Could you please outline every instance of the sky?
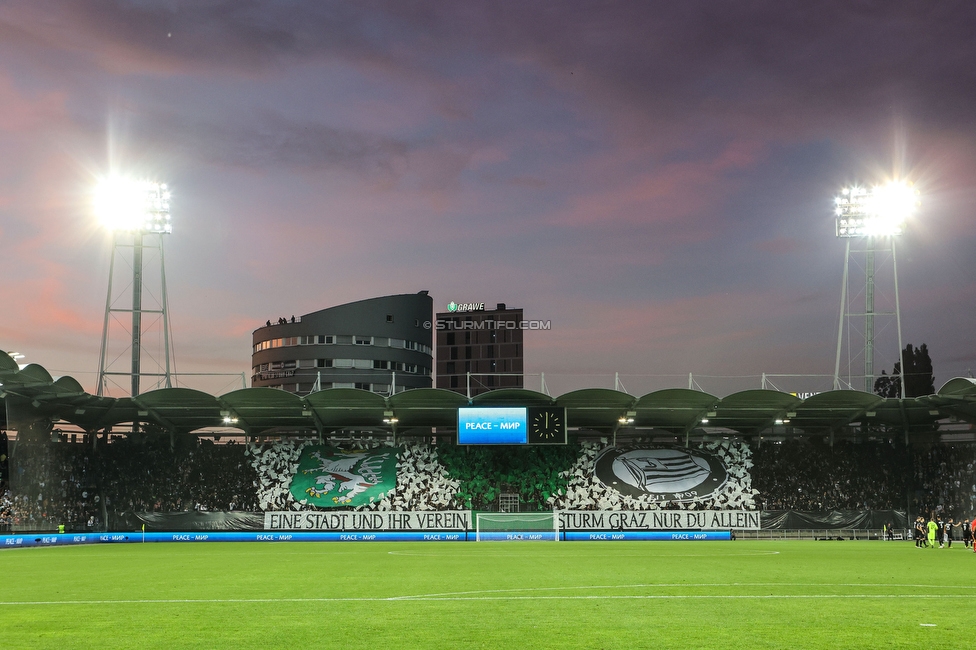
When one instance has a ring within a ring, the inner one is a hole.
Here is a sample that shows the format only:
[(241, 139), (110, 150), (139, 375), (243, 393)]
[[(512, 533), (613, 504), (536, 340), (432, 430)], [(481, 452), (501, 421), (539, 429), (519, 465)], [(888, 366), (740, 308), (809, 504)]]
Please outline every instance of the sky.
[[(836, 236), (832, 201), (844, 185), (883, 183), (894, 176), (915, 183), (921, 204), (896, 245), (903, 342), (928, 345), (939, 385), (976, 367), (976, 111), (976, 6), (969, 3), (480, 1), (436, 2), (8, 0), (0, 4), (0, 347), (94, 389), (112, 252), (111, 235), (98, 227), (90, 203), (97, 179), (115, 171), (169, 183), (174, 233), (165, 239), (166, 276), (177, 371), (184, 373), (250, 373), (251, 332), (267, 321), (370, 297), (430, 290), (437, 311), (453, 300), (524, 307), (526, 318), (551, 321), (551, 330), (526, 333), (526, 387), (538, 388), (540, 372), (554, 394), (585, 386), (614, 387), (614, 372), (631, 393), (695, 384), (719, 396), (760, 385), (763, 372), (782, 391), (828, 390), (835, 360), (846, 248)], [(898, 360), (893, 317), (878, 317), (878, 371)], [(239, 377), (186, 375), (181, 383), (219, 394), (241, 386)], [(878, 254), (878, 309), (894, 304), (890, 254)], [(856, 321), (841, 369), (859, 365)], [(851, 262), (852, 296), (863, 290), (863, 279), (856, 254)], [(125, 337), (113, 319), (110, 343)]]

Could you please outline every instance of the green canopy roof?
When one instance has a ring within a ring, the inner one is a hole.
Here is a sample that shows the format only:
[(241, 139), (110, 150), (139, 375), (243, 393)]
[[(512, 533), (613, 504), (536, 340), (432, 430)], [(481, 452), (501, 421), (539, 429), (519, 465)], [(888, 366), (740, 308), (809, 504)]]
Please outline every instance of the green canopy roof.
[(952, 417), (965, 422), (976, 423), (976, 380), (965, 378), (950, 379), (935, 395), (905, 399), (884, 399), (876, 395), (850, 390), (824, 392), (804, 399), (774, 390), (747, 390), (721, 398), (699, 391), (684, 389), (660, 390), (638, 397), (610, 389), (582, 389), (554, 397), (526, 389), (498, 389), (469, 399), (455, 392), (430, 388), (410, 390), (388, 397), (358, 389), (337, 388), (319, 391), (304, 397), (271, 388), (247, 388), (216, 396), (186, 388), (163, 388), (128, 399), (90, 396), (73, 377), (52, 378), (45, 368), (34, 363), (21, 368), (7, 355), (0, 352), (0, 393), (7, 427), (15, 428), (46, 419), (63, 421), (93, 432), (127, 422), (153, 423), (173, 432), (190, 432), (208, 428), (233, 426), (253, 435), (300, 431), (329, 431), (347, 428), (428, 432), (431, 427), (453, 428), (457, 421), (457, 409), (466, 406), (554, 406), (566, 408), (569, 428), (602, 430), (657, 429), (678, 433), (702, 426), (722, 428), (749, 435), (771, 430), (773, 426), (788, 425), (791, 431), (815, 433), (839, 431), (853, 423), (884, 425), (896, 431), (934, 431), (940, 419)]

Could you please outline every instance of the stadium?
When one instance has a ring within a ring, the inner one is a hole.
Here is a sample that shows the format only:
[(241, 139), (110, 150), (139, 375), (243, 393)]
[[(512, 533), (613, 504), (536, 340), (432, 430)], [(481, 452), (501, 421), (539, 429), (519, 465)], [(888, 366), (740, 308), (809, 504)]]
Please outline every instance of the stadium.
[(976, 6), (745, 3), (561, 2), (307, 2), (6, 0), (0, 14), (0, 648), (40, 648), (842, 648), (970, 645), (976, 554), (976, 385), (974, 366), (976, 128), (972, 119)]
[[(497, 389), (474, 397), (423, 387), (385, 397), (365, 390), (333, 387), (301, 397), (279, 390), (251, 387), (217, 397), (184, 388), (161, 389), (122, 399), (89, 395), (69, 376), (54, 381), (44, 368), (0, 356), (5, 419), (4, 455), (2, 620), (13, 645), (46, 646), (93, 636), (120, 645), (264, 645), (306, 645), (313, 637), (303, 618), (341, 609), (344, 623), (330, 623), (332, 644), (356, 646), (362, 639), (406, 648), (439, 645), (647, 646), (682, 636), (678, 648), (728, 642), (761, 629), (774, 646), (787, 643), (798, 626), (808, 630), (810, 644), (861, 645), (865, 638), (888, 638), (892, 615), (904, 621), (899, 638), (911, 638), (922, 624), (952, 629), (976, 597), (969, 576), (973, 555), (959, 525), (974, 512), (976, 444), (952, 441), (939, 424), (972, 422), (976, 405), (976, 381), (952, 379), (934, 395), (891, 400), (846, 389), (803, 398), (771, 390), (746, 391), (720, 398), (695, 390), (670, 389), (638, 397), (607, 389), (586, 389), (554, 397), (523, 389)], [(939, 522), (940, 551), (920, 551), (909, 542), (915, 512)], [(510, 427), (464, 426), (513, 417), (524, 429), (520, 445)], [(548, 429), (532, 425), (539, 413), (565, 418)], [(466, 427), (479, 436), (503, 435), (506, 444), (466, 439)], [(246, 619), (248, 632), (222, 623), (230, 616)], [(683, 622), (648, 627), (647, 615)], [(207, 620), (221, 621), (219, 629), (203, 634)], [(943, 529), (957, 542), (942, 550)], [(109, 630), (122, 614), (129, 625)]]

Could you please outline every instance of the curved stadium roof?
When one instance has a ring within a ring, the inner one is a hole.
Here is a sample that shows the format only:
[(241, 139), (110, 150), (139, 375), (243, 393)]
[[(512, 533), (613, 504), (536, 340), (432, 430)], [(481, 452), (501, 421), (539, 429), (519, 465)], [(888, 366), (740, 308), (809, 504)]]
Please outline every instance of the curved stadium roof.
[(216, 396), (186, 388), (159, 389), (131, 398), (111, 398), (89, 395), (73, 377), (53, 378), (44, 367), (32, 363), (21, 369), (7, 354), (0, 352), (0, 395), (4, 426), (14, 428), (45, 419), (59, 420), (93, 432), (127, 422), (151, 423), (178, 433), (231, 425), (255, 436), (300, 430), (324, 432), (346, 428), (390, 430), (394, 420), (400, 433), (429, 432), (430, 427), (454, 427), (459, 406), (554, 406), (566, 408), (568, 427), (609, 432), (616, 430), (621, 420), (633, 420), (627, 427), (659, 429), (677, 434), (689, 432), (707, 419), (708, 425), (750, 435), (770, 430), (773, 425), (787, 420), (793, 429), (808, 432), (840, 431), (854, 422), (873, 423), (908, 433), (935, 430), (940, 419), (951, 418), (970, 423), (976, 422), (976, 379), (953, 378), (934, 395), (900, 400), (849, 390), (824, 392), (805, 399), (773, 390), (746, 390), (721, 398), (699, 391), (680, 389), (660, 390), (638, 397), (619, 391), (599, 388), (579, 390), (554, 397), (526, 389), (499, 389), (469, 399), (455, 392), (432, 388), (414, 389), (387, 398), (364, 390), (340, 388), (323, 390), (304, 397), (268, 388), (247, 388)]

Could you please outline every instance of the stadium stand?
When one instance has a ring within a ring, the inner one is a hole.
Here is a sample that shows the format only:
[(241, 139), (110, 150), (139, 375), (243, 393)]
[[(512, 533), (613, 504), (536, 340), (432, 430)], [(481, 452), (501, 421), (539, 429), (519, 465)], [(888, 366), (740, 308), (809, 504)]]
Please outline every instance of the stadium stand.
[(786, 441), (761, 445), (754, 449), (753, 485), (760, 492), (759, 509), (820, 511), (829, 510), (905, 509), (912, 477), (912, 458), (905, 446), (882, 442), (857, 443), (846, 441), (838, 442), (832, 447), (818, 439)]
[[(91, 444), (61, 440), (25, 440), (18, 443), (10, 460), (8, 484), (0, 485), (0, 529), (55, 530), (60, 523), (69, 531), (102, 530), (126, 512), (252, 511), (311, 508), (288, 500), (287, 486), (301, 447), (309, 441), (286, 440), (261, 444), (219, 444), (190, 435), (144, 434)], [(754, 445), (751, 449), (738, 442), (738, 462), (748, 461), (752, 484), (741, 483), (743, 499), (735, 507), (804, 511), (909, 509), (915, 513), (945, 513), (958, 518), (976, 513), (976, 444), (930, 444), (907, 447), (895, 441), (837, 442), (832, 446), (815, 438)], [(597, 450), (599, 443), (515, 450), (472, 448), (414, 443), (402, 444), (396, 493), (369, 507), (381, 509), (497, 509), (499, 494), (506, 489), (519, 495), (521, 511), (545, 510), (554, 507), (589, 508), (626, 507), (626, 503), (607, 502), (579, 461)], [(688, 507), (680, 504), (660, 504), (654, 507)]]

